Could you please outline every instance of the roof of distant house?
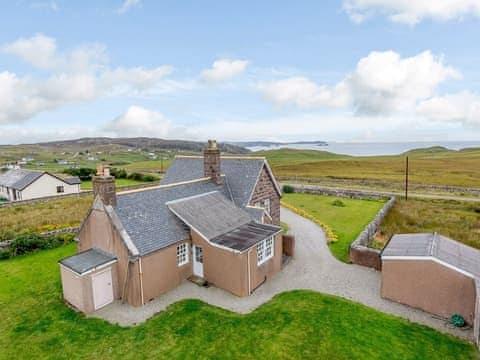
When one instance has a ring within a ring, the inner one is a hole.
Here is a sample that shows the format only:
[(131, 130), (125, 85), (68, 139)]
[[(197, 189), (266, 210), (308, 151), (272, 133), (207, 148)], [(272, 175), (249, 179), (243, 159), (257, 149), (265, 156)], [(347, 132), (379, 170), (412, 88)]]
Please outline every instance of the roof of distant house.
[(32, 183), (43, 175), (48, 174), (70, 185), (80, 184), (82, 182), (78, 177), (62, 178), (44, 171), (39, 171), (24, 169), (13, 169), (9, 170), (0, 176), (0, 185), (15, 189), (20, 191), (24, 189)]
[(384, 249), (382, 253), (382, 259), (385, 258), (433, 258), (454, 267), (475, 277), (480, 279), (480, 250), (473, 248), (454, 240), (436, 233), (420, 233), (418, 234), (398, 234), (393, 236)]

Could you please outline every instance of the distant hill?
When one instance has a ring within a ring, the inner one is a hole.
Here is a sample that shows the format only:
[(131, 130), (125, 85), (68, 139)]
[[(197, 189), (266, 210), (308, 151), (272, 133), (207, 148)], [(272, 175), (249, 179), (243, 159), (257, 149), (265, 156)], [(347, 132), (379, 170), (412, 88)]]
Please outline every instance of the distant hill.
[[(70, 140), (66, 140), (29, 144), (30, 145), (45, 147), (81, 148), (114, 145), (122, 146), (132, 148), (148, 150), (157, 150), (161, 149), (168, 150), (186, 151), (193, 152), (201, 152), (205, 147), (205, 142), (201, 142), (181, 140), (169, 140), (157, 138), (140, 137), (132, 138), (118, 138), (96, 137), (94, 138), (83, 138)], [(220, 143), (219, 146), (222, 151), (226, 153), (239, 154), (245, 154), (250, 152), (249, 150), (241, 146), (228, 143)]]
[(228, 142), (228, 144), (249, 148), (247, 147), (271, 147), (278, 146), (299, 145), (307, 145), (326, 146), (329, 144), (328, 143), (324, 141), (308, 141), (286, 142), (280, 142), (260, 141), (248, 141), (244, 142)]

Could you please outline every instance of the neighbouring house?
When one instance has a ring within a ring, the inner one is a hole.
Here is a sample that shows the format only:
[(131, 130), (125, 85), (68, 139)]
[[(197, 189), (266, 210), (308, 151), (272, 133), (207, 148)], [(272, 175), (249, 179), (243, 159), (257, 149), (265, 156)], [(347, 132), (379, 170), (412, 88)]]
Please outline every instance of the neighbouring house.
[(16, 201), (33, 199), (60, 195), (80, 193), (80, 186), (81, 182), (78, 177), (64, 178), (59, 177), (48, 172), (44, 172), (24, 169), (12, 169), (0, 175), (0, 196), (5, 198), (10, 201)]
[(210, 284), (239, 296), (247, 296), (281, 269), (284, 257), (280, 221), (280, 203), (281, 191), (265, 158), (231, 157), (221, 156), (215, 141), (210, 141), (202, 156), (176, 157), (159, 186), (116, 193), (114, 177), (110, 175), (109, 166), (99, 167), (93, 181), (95, 200), (77, 235), (79, 253), (60, 262), (64, 298), (69, 303), (85, 313), (89, 313), (119, 298), (134, 306), (140, 306), (174, 288), (187, 279)]
[(385, 298), (408, 305), (445, 318), (449, 318), (455, 314), (461, 315), (467, 323), (474, 326), (476, 340), (478, 343), (480, 320), (480, 251), (441, 235), (434, 233), (421, 233), (419, 234), (402, 234), (393, 236), (382, 252), (381, 295)]

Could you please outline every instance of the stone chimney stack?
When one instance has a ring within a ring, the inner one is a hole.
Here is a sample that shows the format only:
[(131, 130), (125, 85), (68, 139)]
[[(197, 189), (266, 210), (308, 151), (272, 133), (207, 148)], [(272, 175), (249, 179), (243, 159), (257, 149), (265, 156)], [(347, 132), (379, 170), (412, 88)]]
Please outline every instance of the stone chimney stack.
[(107, 164), (97, 164), (97, 174), (92, 178), (93, 186), (94, 197), (99, 196), (104, 204), (114, 206), (116, 205), (116, 196), (115, 177), (110, 175), (110, 166)]
[(204, 152), (204, 177), (210, 177), (213, 182), (217, 185), (220, 185), (222, 181), (221, 178), (221, 168), (220, 151), (217, 145), (216, 140), (208, 140), (208, 145)]

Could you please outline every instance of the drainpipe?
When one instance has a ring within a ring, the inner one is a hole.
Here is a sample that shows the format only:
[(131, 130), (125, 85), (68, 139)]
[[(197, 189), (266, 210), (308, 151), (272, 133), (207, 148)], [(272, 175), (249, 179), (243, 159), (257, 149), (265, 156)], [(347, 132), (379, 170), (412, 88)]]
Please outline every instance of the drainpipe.
[(250, 271), (251, 273), (250, 266), (250, 256), (251, 248), (247, 253), (247, 257), (248, 275), (248, 295), (252, 294), (251, 293), (251, 276)]
[(141, 295), (142, 307), (144, 304), (144, 298), (143, 281), (143, 277), (142, 264), (142, 260), (140, 256), (139, 258), (139, 273), (140, 287)]

